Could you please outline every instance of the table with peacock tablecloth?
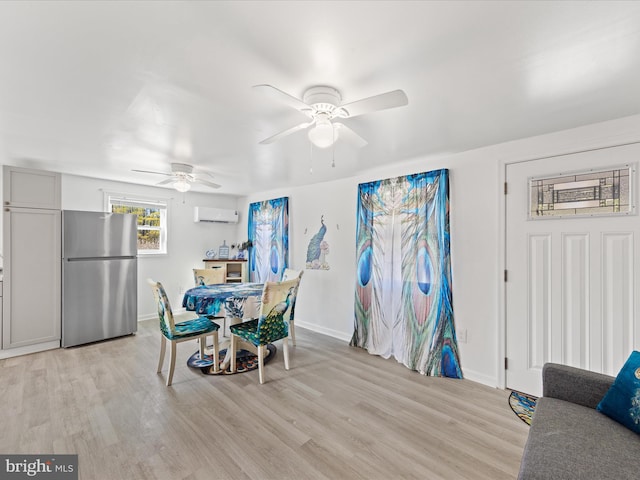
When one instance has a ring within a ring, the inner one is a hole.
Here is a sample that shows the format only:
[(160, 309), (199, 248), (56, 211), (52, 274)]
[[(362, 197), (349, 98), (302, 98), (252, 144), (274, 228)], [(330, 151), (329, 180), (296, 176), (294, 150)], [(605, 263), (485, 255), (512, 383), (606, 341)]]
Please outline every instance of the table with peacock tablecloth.
[(226, 283), (224, 284), (219, 284), (195, 287), (188, 290), (184, 294), (182, 306), (189, 311), (194, 311), (199, 315), (225, 316), (240, 319), (244, 317), (244, 308), (247, 298), (252, 297), (260, 298), (263, 290), (264, 284), (260, 283)]
[[(186, 310), (195, 312), (199, 315), (226, 316), (230, 325), (242, 322), (245, 315), (245, 307), (249, 298), (256, 299), (251, 308), (255, 310), (260, 303), (264, 285), (263, 283), (227, 283), (194, 287), (185, 292), (182, 305)], [(238, 348), (257, 354), (257, 348), (250, 343), (238, 340)], [(227, 347), (227, 354), (219, 367), (224, 371), (230, 363), (229, 350)], [(223, 341), (220, 345), (220, 349), (224, 348), (227, 342)]]

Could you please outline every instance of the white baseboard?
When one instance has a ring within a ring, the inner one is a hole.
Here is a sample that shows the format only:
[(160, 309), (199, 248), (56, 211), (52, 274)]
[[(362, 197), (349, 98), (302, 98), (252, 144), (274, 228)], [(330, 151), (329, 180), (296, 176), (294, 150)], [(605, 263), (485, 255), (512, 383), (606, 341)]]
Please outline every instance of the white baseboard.
[[(347, 333), (308, 323), (302, 321), (296, 320), (295, 325), (319, 333), (341, 340), (348, 342), (352, 339), (352, 334)], [(471, 370), (467, 369), (463, 367), (463, 372), (464, 378), (493, 388), (497, 388), (498, 383), (496, 378)]]
[(60, 340), (54, 341), (14, 348), (4, 349), (6, 350), (0, 350), (0, 359), (10, 358), (23, 355), (45, 351), (47, 350), (58, 349), (60, 348)]
[(350, 342), (352, 334), (339, 331), (335, 330), (298, 320), (296, 320), (295, 325), (309, 330), (329, 336), (343, 341)]
[(464, 364), (462, 369), (464, 378), (490, 387), (497, 388), (498, 383), (496, 378), (487, 375), (471, 370), (464, 368)]
[[(188, 311), (184, 308), (179, 308), (177, 309), (172, 309), (175, 321), (178, 322), (187, 320), (192, 319), (197, 317), (196, 313), (192, 311)], [(152, 320), (158, 321), (158, 313), (150, 313), (152, 314), (140, 315), (136, 318), (138, 322)]]
[(139, 322), (149, 320), (158, 319), (158, 315), (156, 314), (148, 314), (146, 315), (142, 315), (138, 316), (137, 321)]

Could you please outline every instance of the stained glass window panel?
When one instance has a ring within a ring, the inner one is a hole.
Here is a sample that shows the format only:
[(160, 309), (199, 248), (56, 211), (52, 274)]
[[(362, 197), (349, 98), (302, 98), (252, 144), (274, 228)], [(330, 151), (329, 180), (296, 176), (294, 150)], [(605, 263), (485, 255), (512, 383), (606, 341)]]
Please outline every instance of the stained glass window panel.
[(557, 217), (607, 215), (626, 215), (635, 213), (634, 196), (633, 192), (635, 168), (627, 165), (623, 167), (599, 171), (591, 171), (548, 177), (541, 177), (531, 178), (529, 182), (530, 200), (529, 219), (539, 219)]

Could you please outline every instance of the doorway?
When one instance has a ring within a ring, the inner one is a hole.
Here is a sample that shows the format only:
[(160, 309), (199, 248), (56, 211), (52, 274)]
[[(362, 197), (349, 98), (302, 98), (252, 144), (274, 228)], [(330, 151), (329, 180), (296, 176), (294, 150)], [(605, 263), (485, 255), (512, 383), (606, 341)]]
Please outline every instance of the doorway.
[[(637, 170), (634, 163), (640, 158), (640, 143), (506, 165), (508, 192), (506, 199), (506, 356), (507, 360), (506, 387), (539, 396), (542, 392), (541, 369), (546, 362), (561, 363), (615, 376), (631, 351), (640, 347), (640, 323), (636, 315), (636, 291), (640, 284), (640, 220), (635, 209), (637, 201)], [(567, 206), (570, 202), (593, 201), (588, 188), (600, 191), (601, 185), (596, 175), (575, 177), (579, 182), (570, 183), (573, 172), (603, 171), (608, 169), (626, 171), (630, 182), (630, 213), (603, 215), (592, 209), (588, 215), (575, 215)], [(537, 190), (531, 180), (545, 179), (550, 183), (562, 177), (553, 199), (556, 212), (566, 209), (562, 216), (540, 215)], [(537, 212), (531, 215), (531, 203)]]

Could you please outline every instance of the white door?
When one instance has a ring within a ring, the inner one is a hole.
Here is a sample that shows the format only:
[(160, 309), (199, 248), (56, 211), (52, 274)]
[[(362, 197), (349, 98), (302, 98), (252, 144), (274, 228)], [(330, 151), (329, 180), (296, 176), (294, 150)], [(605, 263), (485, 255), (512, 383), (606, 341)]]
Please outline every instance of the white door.
[[(507, 357), (506, 384), (509, 388), (540, 396), (542, 392), (541, 369), (546, 362), (561, 363), (615, 376), (631, 351), (640, 347), (640, 322), (636, 317), (636, 290), (639, 286), (640, 219), (636, 213), (628, 215), (529, 219), (530, 178), (560, 176), (589, 169), (600, 170), (616, 166), (632, 165), (640, 159), (640, 145), (636, 144), (507, 165), (506, 171), (508, 191), (506, 198), (506, 301)], [(574, 201), (580, 198), (581, 187), (563, 191)], [(572, 184), (564, 188), (594, 186), (592, 180), (581, 184)], [(631, 183), (637, 185), (637, 172), (632, 168)], [(637, 194), (633, 192), (631, 204), (637, 203)]]
[(4, 228), (4, 251), (3, 336), (3, 348), (5, 349), (60, 340), (61, 334), (61, 212), (57, 210), (5, 207), (3, 218)]

